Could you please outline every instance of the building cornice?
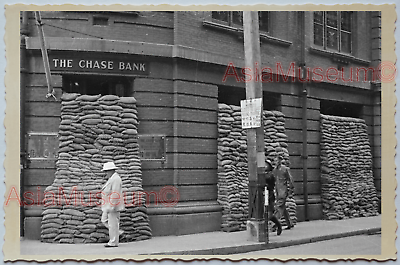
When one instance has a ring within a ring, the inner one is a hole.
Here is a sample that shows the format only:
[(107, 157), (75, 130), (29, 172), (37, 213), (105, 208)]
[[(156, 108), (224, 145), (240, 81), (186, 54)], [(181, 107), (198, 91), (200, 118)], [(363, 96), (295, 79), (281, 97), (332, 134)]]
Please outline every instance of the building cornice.
[[(121, 54), (125, 54), (171, 58), (176, 58), (224, 66), (231, 65), (238, 69), (243, 69), (245, 66), (245, 62), (244, 58), (229, 56), (179, 45), (160, 44), (141, 42), (97, 39), (56, 37), (46, 37), (46, 44), (49, 51), (68, 51), (91, 52), (99, 52)], [(40, 50), (40, 42), (38, 37), (26, 37), (26, 50)], [(330, 56), (330, 52), (326, 51), (318, 50), (314, 48), (310, 48), (310, 52), (324, 53), (325, 55)], [(364, 84), (359, 84), (351, 87), (357, 87), (365, 89), (369, 89), (370, 85), (368, 81), (368, 85)], [(273, 70), (272, 74), (277, 74), (274, 68), (274, 65), (262, 65), (261, 68), (267, 66), (272, 68)], [(337, 85), (348, 86), (347, 84), (336, 83)], [(361, 62), (366, 64), (370, 62), (363, 60)], [(356, 60), (352, 57), (352, 55), (350, 59)], [(321, 82), (325, 83), (329, 84), (329, 82)]]
[[(162, 57), (171, 58), (179, 58), (226, 66), (230, 63), (234, 63), (235, 67), (241, 68), (244, 67), (244, 59), (242, 58), (229, 56), (196, 49), (189, 47), (178, 45), (160, 44), (141, 42), (112, 40), (79, 38), (51, 37), (46, 37), (46, 43), (47, 49), (51, 51), (71, 51), (94, 52), (117, 53), (137, 55)], [(26, 48), (29, 50), (40, 50), (40, 43), (39, 38), (33, 37), (26, 37)]]
[[(94, 52), (117, 53), (158, 56), (165, 57), (171, 57), (172, 53), (173, 45), (138, 42), (129, 41), (109, 40), (100, 39), (78, 38), (56, 37), (46, 37), (46, 46), (48, 50), (55, 51), (77, 51)], [(35, 50), (40, 49), (40, 40), (36, 37), (26, 37), (26, 48), (29, 50)]]

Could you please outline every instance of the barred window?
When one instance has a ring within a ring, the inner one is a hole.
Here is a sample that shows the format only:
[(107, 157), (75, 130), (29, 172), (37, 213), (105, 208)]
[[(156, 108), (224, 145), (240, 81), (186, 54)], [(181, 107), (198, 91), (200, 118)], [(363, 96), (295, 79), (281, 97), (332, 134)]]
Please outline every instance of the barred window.
[(314, 11), (314, 44), (320, 46), (321, 46), (325, 49), (330, 49), (345, 53), (352, 53), (352, 20), (353, 12), (345, 11)]

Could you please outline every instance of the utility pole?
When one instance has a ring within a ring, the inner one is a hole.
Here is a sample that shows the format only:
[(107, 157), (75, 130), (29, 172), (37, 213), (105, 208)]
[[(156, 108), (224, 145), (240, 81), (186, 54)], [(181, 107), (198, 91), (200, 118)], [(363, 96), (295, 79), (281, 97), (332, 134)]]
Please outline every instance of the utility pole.
[[(244, 39), (245, 65), (247, 69), (251, 69), (252, 78), (246, 84), (246, 101), (252, 100), (261, 101), (261, 105), (259, 111), (260, 126), (247, 129), (247, 146), (249, 181), (249, 218), (247, 225), (248, 239), (252, 241), (263, 242), (268, 242), (268, 231), (265, 230), (267, 226), (264, 217), (264, 197), (263, 193), (265, 185), (264, 179), (265, 157), (264, 143), (263, 114), (261, 72), (261, 65), (258, 11), (244, 11), (243, 14)], [(243, 106), (242, 111), (243, 114)]]

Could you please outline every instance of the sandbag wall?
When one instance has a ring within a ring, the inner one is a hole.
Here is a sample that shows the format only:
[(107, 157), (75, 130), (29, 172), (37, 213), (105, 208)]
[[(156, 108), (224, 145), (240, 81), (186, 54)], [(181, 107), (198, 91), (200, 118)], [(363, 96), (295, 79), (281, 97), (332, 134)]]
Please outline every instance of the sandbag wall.
[(360, 119), (325, 115), (321, 115), (321, 194), (323, 205), (323, 214), (325, 219), (338, 219), (377, 215), (379, 203), (373, 178), (371, 149), (367, 132), (367, 126), (364, 120)]
[[(248, 176), (247, 153), (247, 141), (246, 130), (242, 129), (241, 120), (241, 110), (239, 106), (223, 104), (219, 104), (218, 124), (218, 202), (223, 206), (222, 221), (222, 230), (228, 232), (245, 230), (248, 217)], [(285, 133), (284, 123), (285, 119), (283, 114), (277, 111), (264, 111), (264, 135), (266, 158), (272, 161), (279, 154), (284, 157), (286, 164), (288, 164), (289, 155), (287, 149), (287, 137)], [(296, 205), (292, 192), (287, 201), (287, 205), (289, 213), (294, 223), (296, 223)]]
[(42, 215), (41, 238), (43, 242), (66, 243), (91, 243), (108, 241), (108, 231), (101, 222), (101, 189), (107, 180), (101, 169), (105, 162), (112, 161), (118, 166), (117, 171), (122, 178), (123, 192), (126, 208), (121, 214), (120, 221), (120, 228), (126, 232), (121, 237), (121, 242), (149, 239), (151, 235), (144, 195), (140, 193), (142, 189), (141, 166), (137, 136), (137, 128), (138, 122), (136, 106), (136, 100), (132, 97), (120, 97), (112, 95), (103, 96), (99, 95), (94, 96), (64, 93), (61, 98), (61, 121), (59, 129), (59, 147), (54, 184), (46, 188), (44, 201), (47, 205)]

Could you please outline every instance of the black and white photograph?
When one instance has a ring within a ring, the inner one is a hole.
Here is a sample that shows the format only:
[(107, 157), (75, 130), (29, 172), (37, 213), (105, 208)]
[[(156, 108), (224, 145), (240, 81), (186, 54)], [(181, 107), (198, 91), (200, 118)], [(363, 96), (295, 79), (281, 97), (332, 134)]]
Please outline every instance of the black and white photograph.
[(336, 6), (310, 5), (275, 8), (262, 5), (257, 8), (246, 6), (195, 7), (136, 8), (132, 6), (7, 6), (6, 51), (13, 50), (18, 66), (10, 66), (6, 82), (6, 191), (4, 195), (7, 246), (3, 246), (5, 261), (94, 260), (110, 259), (135, 260), (166, 258), (186, 260), (202, 257), (236, 260), (247, 259), (281, 260), (313, 258), (323, 260), (396, 260), (395, 179), (394, 83), (396, 76), (394, 36), (396, 13), (393, 5), (358, 5)]

